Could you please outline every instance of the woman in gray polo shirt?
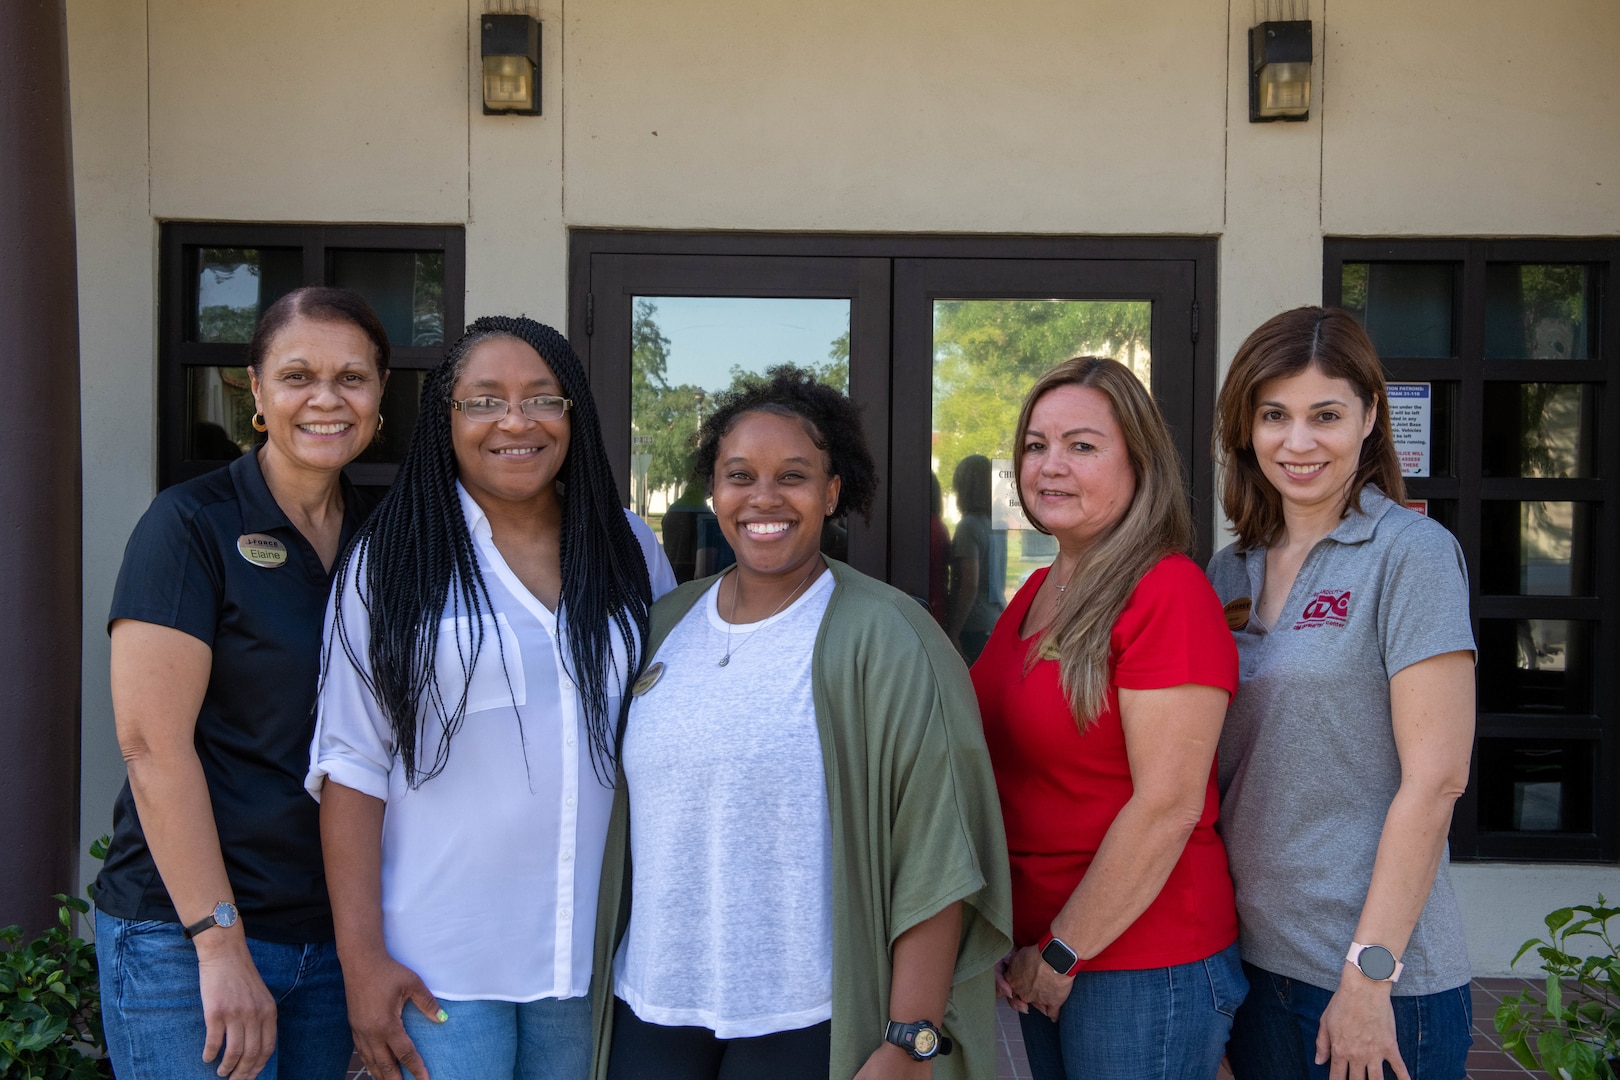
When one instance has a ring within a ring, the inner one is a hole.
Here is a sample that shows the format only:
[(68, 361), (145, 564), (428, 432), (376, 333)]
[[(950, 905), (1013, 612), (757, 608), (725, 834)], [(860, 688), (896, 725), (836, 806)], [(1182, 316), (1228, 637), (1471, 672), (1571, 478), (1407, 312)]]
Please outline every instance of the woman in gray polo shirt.
[(1457, 542), (1441, 525), (1406, 508), (1379, 360), (1361, 325), (1341, 309), (1299, 308), (1266, 321), (1240, 348), (1219, 397), (1216, 440), (1224, 471), (1222, 503), (1239, 539), (1214, 557), (1208, 569), (1240, 649), (1240, 688), (1231, 703), (1219, 747), (1220, 816), (1236, 890), (1244, 964), (1252, 989), (1235, 1021), (1228, 1055), (1239, 1079), (1382, 1077), (1386, 1061), (1399, 1080), (1464, 1077), (1471, 1019), (1466, 946), (1446, 866), (1451, 808), (1467, 782), (1474, 723), (1473, 645), (1465, 565)]

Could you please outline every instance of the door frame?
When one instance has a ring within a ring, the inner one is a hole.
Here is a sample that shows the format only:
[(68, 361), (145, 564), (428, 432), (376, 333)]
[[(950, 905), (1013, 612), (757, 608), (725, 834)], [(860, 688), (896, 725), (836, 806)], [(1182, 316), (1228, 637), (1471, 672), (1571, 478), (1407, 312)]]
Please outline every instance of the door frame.
[[(603, 434), (623, 495), (628, 498), (629, 371), (609, 371), (595, 356), (628, 351), (630, 294), (648, 295), (639, 276), (634, 288), (609, 287), (606, 273), (629, 266), (615, 257), (634, 256), (635, 267), (666, 295), (711, 295), (713, 285), (729, 281), (742, 290), (731, 295), (816, 295), (774, 273), (770, 260), (849, 260), (854, 264), (836, 270), (851, 291), (821, 293), (851, 297), (851, 395), (865, 406), (865, 421), (882, 482), (871, 526), (851, 528), (851, 561), (858, 568), (905, 588), (927, 555), (904, 526), (919, 506), (926, 519), (926, 490), (897, 492), (895, 480), (909, 479), (916, 452), (894, 428), (904, 428), (904, 414), (893, 405), (915, 391), (916, 346), (918, 327), (903, 327), (906, 317), (895, 297), (895, 287), (913, 280), (900, 270), (907, 260), (970, 260), (977, 263), (1047, 261), (1113, 263), (1187, 263), (1193, 303), (1185, 321), (1171, 320), (1191, 337), (1192, 375), (1190, 388), (1163, 388), (1185, 402), (1186, 413), (1171, 422), (1189, 424), (1187, 472), (1200, 562), (1212, 552), (1214, 466), (1209, 454), (1218, 377), (1215, 324), (1218, 241), (1213, 237), (1126, 237), (789, 233), (729, 231), (646, 231), (576, 228), (569, 231), (568, 333), (597, 391)], [(867, 357), (880, 347), (888, 359), (887, 366), (861, 362), (863, 346)], [(1159, 344), (1159, 312), (1155, 313), (1154, 343)], [(593, 282), (593, 264), (605, 272)]]

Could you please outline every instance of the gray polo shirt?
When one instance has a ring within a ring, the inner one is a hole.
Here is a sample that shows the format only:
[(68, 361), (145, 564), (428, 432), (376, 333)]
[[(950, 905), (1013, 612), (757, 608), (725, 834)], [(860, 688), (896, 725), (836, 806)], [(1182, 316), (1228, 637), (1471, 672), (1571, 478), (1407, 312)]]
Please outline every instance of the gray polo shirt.
[[(1413, 663), (1448, 652), (1474, 650), (1465, 564), (1456, 539), (1440, 524), (1396, 504), (1370, 485), (1361, 494), (1362, 513), (1353, 512), (1307, 554), (1275, 626), (1264, 631), (1255, 620), (1234, 634), (1240, 657), (1240, 687), (1229, 707), (1219, 746), (1220, 825), (1235, 883), (1243, 959), (1265, 970), (1331, 990), (1336, 987), (1369, 885), (1380, 834), (1402, 774), (1392, 731), (1389, 678)], [(1470, 976), (1461, 921), (1444, 856), (1426, 904), (1404, 954), (1405, 971), (1393, 992), (1403, 995), (1431, 994), (1467, 983)], [(1266, 550), (1231, 546), (1214, 555), (1208, 573), (1222, 602), (1261, 596)]]

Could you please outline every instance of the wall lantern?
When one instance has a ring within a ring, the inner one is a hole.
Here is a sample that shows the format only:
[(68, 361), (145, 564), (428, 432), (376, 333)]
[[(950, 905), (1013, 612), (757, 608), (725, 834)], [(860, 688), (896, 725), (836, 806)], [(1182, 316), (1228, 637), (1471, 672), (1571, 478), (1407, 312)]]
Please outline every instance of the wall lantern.
[(1249, 118), (1251, 122), (1300, 121), (1308, 119), (1311, 93), (1312, 67), (1312, 23), (1306, 20), (1266, 21), (1252, 27), (1249, 36)]
[(484, 114), (540, 115), (540, 23), (532, 15), (517, 13), (484, 13), (481, 17), (482, 88)]

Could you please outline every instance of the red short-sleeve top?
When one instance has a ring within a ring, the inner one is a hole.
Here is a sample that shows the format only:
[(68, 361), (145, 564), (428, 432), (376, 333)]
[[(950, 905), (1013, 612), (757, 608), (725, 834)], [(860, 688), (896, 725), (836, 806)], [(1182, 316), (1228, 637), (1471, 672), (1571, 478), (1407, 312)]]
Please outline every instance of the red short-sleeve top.
[[(1005, 820), (1012, 876), (1015, 943), (1029, 946), (1043, 936), (1084, 875), (1114, 819), (1133, 792), (1122, 725), (1117, 710), (1117, 689), (1151, 690), (1193, 683), (1236, 692), (1239, 659), (1218, 598), (1200, 568), (1178, 553), (1161, 560), (1140, 581), (1111, 630), (1110, 682), (1103, 714), (1082, 734), (1060, 685), (1059, 664), (1054, 660), (1039, 660), (1024, 674), (1025, 656), (1039, 641), (1019, 638), (1019, 628), (1048, 571), (1034, 573), (1004, 611), (972, 672)], [(1129, 928), (1086, 965), (1093, 970), (1140, 969), (1190, 963), (1222, 950), (1238, 938), (1237, 916), (1225, 849), (1215, 829), (1219, 800), (1213, 766), (1206, 787), (1203, 814), (1159, 896)]]

